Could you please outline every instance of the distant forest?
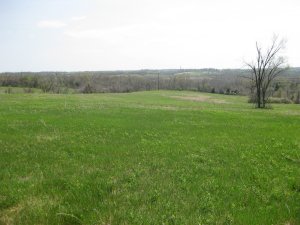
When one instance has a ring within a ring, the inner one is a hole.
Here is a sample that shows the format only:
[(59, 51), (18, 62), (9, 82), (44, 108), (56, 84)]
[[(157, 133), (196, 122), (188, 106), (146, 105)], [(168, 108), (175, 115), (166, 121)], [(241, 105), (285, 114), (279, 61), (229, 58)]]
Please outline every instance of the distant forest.
[[(223, 94), (242, 95), (250, 95), (254, 90), (254, 86), (245, 77), (251, 71), (240, 69), (226, 69), (222, 70), (214, 69), (171, 69), (167, 70), (149, 70), (127, 71), (71, 72), (40, 72), (36, 73), (30, 72), (6, 73), (0, 73), (0, 86), (5, 87), (5, 93), (11, 93), (10, 87), (23, 87), (25, 92), (30, 93), (36, 88), (41, 90), (46, 93), (100, 93), (113, 92), (117, 93), (141, 91), (154, 90), (186, 90), (215, 93)], [(270, 96), (282, 99), (288, 103), (290, 102), (299, 103), (300, 89), (300, 68), (290, 68), (287, 72), (276, 79), (273, 83), (270, 92)]]

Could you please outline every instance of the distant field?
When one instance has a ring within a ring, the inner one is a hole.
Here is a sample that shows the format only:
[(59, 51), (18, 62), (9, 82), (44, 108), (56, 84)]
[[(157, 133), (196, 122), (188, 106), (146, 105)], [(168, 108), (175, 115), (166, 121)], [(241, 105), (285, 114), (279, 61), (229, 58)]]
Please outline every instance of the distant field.
[(88, 95), (70, 94), (66, 95), (42, 94), (0, 94), (0, 224), (168, 224), (255, 224), (259, 225), (276, 224), (300, 224), (300, 105), (273, 105), (273, 109), (263, 110), (254, 109), (245, 97), (198, 93), (194, 92), (155, 91), (124, 94), (94, 94)]

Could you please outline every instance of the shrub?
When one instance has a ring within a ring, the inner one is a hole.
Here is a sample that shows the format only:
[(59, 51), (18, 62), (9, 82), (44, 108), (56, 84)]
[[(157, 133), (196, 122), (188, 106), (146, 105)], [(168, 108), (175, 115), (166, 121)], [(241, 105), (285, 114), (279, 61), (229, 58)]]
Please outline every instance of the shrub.
[(94, 87), (93, 87), (89, 84), (87, 84), (84, 88), (82, 92), (83, 93), (87, 93), (85, 94), (92, 93), (96, 92), (96, 91)]
[(30, 88), (25, 88), (23, 89), (24, 93), (33, 93), (33, 90)]
[(257, 102), (256, 97), (257, 96), (253, 94), (249, 96), (248, 103), (256, 103)]
[(5, 89), (5, 93), (10, 94), (12, 93), (12, 88), (11, 87), (7, 87), (9, 88)]
[(284, 98), (269, 98), (267, 102), (269, 103), (280, 104), (289, 104), (293, 103), (290, 99)]

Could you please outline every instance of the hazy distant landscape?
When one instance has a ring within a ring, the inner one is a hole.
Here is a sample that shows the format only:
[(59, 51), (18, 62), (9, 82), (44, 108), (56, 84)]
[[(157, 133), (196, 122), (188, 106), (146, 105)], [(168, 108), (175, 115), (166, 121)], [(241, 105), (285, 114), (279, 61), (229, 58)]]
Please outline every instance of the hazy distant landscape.
[[(224, 70), (212, 69), (172, 69), (167, 70), (146, 70), (130, 71), (68, 72), (46, 72), (32, 73), (28, 72), (10, 73), (4, 73), (0, 74), (0, 91), (7, 93), (20, 92), (30, 93), (34, 92), (53, 93), (60, 93), (64, 94), (69, 93), (117, 93), (156, 90), (185, 90), (224, 94), (241, 95), (247, 95), (252, 91), (249, 85), (249, 81), (244, 77), (252, 72), (245, 69), (228, 69)], [(300, 91), (300, 68), (291, 68), (275, 80), (277, 81), (273, 82), (271, 97), (277, 98), (287, 103), (299, 103), (298, 95)], [(15, 90), (13, 87), (19, 87)]]

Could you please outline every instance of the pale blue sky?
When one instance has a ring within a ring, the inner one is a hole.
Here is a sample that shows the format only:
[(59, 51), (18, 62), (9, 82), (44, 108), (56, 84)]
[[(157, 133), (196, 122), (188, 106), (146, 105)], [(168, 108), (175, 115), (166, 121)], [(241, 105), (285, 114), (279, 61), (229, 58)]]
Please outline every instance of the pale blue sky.
[(0, 0), (0, 71), (41, 71), (112, 70), (122, 69), (197, 68), (211, 67), (220, 68), (242, 68), (244, 60), (250, 60), (254, 53), (255, 41), (267, 43), (274, 33), (287, 39), (287, 47), (284, 53), (288, 58), (290, 66), (300, 66), (300, 33), (298, 27), (300, 19), (300, 1), (295, 0), (142, 0)]

